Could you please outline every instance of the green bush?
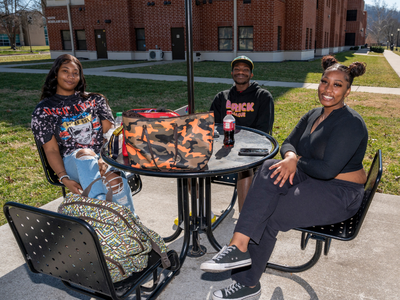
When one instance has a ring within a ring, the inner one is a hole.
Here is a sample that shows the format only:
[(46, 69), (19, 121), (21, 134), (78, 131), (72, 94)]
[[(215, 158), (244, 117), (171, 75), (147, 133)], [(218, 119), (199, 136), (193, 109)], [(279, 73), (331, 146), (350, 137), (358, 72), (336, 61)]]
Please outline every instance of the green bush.
[(370, 51), (372, 51), (378, 53), (383, 53), (385, 49), (383, 47), (377, 46), (372, 46), (370, 47)]

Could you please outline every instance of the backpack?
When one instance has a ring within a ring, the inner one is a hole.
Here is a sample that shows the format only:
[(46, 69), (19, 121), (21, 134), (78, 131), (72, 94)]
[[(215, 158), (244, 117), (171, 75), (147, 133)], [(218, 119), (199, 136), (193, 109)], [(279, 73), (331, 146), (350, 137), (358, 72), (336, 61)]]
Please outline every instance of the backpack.
[(120, 281), (129, 277), (132, 272), (139, 272), (147, 267), (148, 259), (148, 254), (152, 249), (160, 255), (163, 267), (166, 268), (170, 267), (170, 262), (167, 256), (167, 247), (160, 235), (144, 226), (140, 219), (135, 215), (126, 207), (110, 201), (95, 199), (80, 195), (69, 193), (59, 207), (58, 212), (67, 215), (77, 217), (89, 223), (94, 229), (98, 236), (111, 278), (114, 283)]

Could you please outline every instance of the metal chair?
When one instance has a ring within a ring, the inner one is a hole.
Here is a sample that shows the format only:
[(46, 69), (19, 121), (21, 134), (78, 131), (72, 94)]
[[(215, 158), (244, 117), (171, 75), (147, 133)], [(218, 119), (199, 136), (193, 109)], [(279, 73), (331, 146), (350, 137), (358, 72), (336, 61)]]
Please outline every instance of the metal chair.
[(315, 265), (319, 259), (323, 248), (324, 248), (324, 255), (328, 255), (332, 239), (347, 241), (353, 240), (358, 234), (360, 230), (373, 198), (376, 191), (382, 175), (382, 155), (381, 150), (378, 150), (375, 156), (368, 174), (367, 181), (364, 186), (364, 195), (361, 206), (356, 214), (352, 217), (342, 222), (320, 226), (314, 226), (306, 228), (294, 228), (302, 232), (301, 239), (301, 250), (305, 249), (310, 238), (316, 240), (316, 245), (313, 257), (306, 263), (300, 266), (291, 267), (270, 263), (267, 264), (267, 268), (269, 268), (291, 273), (302, 272), (309, 269)]
[[(179, 270), (180, 262), (177, 253), (172, 250), (167, 253), (172, 266), (168, 269), (168, 273), (161, 282), (158, 282), (158, 267), (162, 268), (160, 257), (153, 250), (149, 255), (148, 267), (140, 272), (132, 274), (129, 278), (113, 284), (101, 248), (98, 238), (93, 228), (87, 223), (81, 219), (14, 202), (7, 202), (3, 209), (11, 229), (28, 266), (32, 272), (46, 274), (60, 279), (65, 286), (81, 293), (100, 299), (125, 299), (135, 290), (137, 299), (141, 299), (141, 291), (151, 292), (148, 299), (155, 299)], [(153, 284), (150, 288), (141, 286), (152, 276)]]
[[(64, 199), (66, 195), (65, 186), (61, 183), (59, 181), (59, 179), (57, 175), (51, 167), (49, 163), (48, 162), (45, 152), (41, 146), (39, 146), (38, 142), (35, 140), (36, 145), (42, 165), (47, 181), (51, 184), (57, 186), (61, 186), (63, 195)], [(131, 190), (133, 196), (141, 191), (142, 187), (142, 182), (140, 177), (138, 174), (130, 173), (131, 174), (127, 174), (127, 180)]]

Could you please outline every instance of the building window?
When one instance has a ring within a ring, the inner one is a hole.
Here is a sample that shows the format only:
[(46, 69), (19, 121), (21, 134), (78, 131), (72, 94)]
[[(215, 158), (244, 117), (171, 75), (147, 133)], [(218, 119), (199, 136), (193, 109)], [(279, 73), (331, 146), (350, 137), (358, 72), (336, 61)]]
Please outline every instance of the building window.
[(219, 50), (222, 51), (229, 51), (233, 49), (233, 40), (232, 27), (218, 27), (218, 40)]
[(305, 45), (305, 49), (308, 49), (309, 33), (309, 28), (306, 28), (306, 36)]
[(63, 50), (72, 50), (72, 46), (71, 39), (70, 31), (63, 30), (65, 31), (61, 31), (62, 38)]
[(356, 21), (357, 19), (357, 10), (347, 10), (347, 16), (346, 21)]
[(78, 30), (76, 31), (77, 49), (80, 50), (87, 50), (86, 39), (85, 31), (83, 30)]
[[(0, 34), (0, 46), (11, 46), (10, 43), (10, 41), (7, 35), (8, 34)], [(15, 42), (16, 46), (20, 46), (20, 42), (19, 35), (18, 33), (15, 37)]]
[(146, 51), (145, 36), (145, 29), (143, 28), (137, 28), (135, 29), (136, 35), (136, 47), (137, 51)]
[(50, 45), (49, 44), (48, 33), (47, 26), (44, 26), (44, 30), (45, 38), (46, 46)]
[(244, 27), (239, 27), (239, 50), (244, 51), (253, 51), (253, 26), (248, 26)]
[(309, 41), (309, 49), (312, 49), (312, 30), (310, 27)]
[(277, 50), (281, 50), (281, 44), (282, 30), (282, 26), (278, 26), (278, 37)]

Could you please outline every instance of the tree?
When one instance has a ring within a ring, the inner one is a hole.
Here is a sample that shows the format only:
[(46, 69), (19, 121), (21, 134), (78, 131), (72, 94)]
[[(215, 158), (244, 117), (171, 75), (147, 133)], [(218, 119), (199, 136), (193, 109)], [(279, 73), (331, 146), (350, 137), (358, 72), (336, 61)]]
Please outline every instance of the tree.
[(369, 35), (379, 43), (388, 41), (393, 44), (393, 38), (397, 33), (397, 29), (399, 25), (400, 17), (399, 19), (400, 14), (395, 8), (395, 6), (389, 8), (384, 0), (375, 0), (373, 6), (366, 6), (368, 14), (368, 20), (367, 31)]
[(20, 26), (23, 25), (29, 24), (30, 20), (32, 20), (32, 14), (39, 12), (38, 8), (42, 9), (42, 5), (45, 5), (45, 0), (0, 0), (0, 25), (5, 31), (9, 39), (11, 47), (15, 49), (17, 32), (19, 32)]

